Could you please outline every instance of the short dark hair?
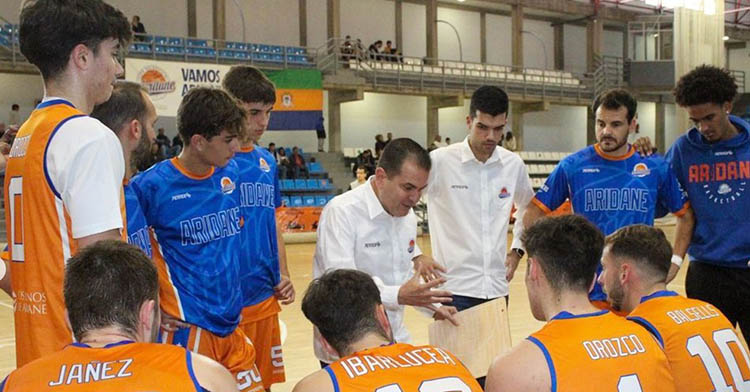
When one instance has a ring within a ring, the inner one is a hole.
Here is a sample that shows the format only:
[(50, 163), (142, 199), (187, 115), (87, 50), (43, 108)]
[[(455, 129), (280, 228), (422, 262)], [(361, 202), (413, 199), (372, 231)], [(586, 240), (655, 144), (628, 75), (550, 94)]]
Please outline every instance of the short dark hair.
[(242, 138), (245, 132), (244, 128), (245, 114), (234, 99), (226, 92), (220, 89), (205, 87), (197, 87), (192, 89), (184, 96), (177, 113), (177, 125), (179, 133), (186, 146), (190, 144), (192, 136), (197, 134), (202, 136), (208, 140), (226, 130), (231, 134)]
[(348, 353), (349, 346), (367, 334), (372, 332), (377, 333), (387, 339), (388, 337), (381, 327), (375, 315), (377, 306), (381, 304), (380, 293), (372, 278), (366, 273), (350, 269), (339, 269), (328, 271), (310, 283), (302, 301), (302, 310), (305, 316), (317, 327), (321, 334), (338, 353), (344, 355)]
[(426, 150), (413, 140), (408, 138), (397, 138), (388, 143), (382, 151), (378, 162), (378, 166), (384, 169), (388, 177), (391, 178), (396, 175), (400, 174), (402, 166), (407, 159), (413, 159), (417, 166), (427, 171), (431, 170), (431, 159), (429, 154)]
[(276, 143), (272, 142), (267, 146), (271, 147), (274, 146), (275, 148), (275, 144)]
[(525, 230), (522, 236), (522, 241), (525, 246), (529, 256), (534, 258), (539, 264), (553, 289), (558, 292), (565, 290), (588, 292), (601, 259), (604, 242), (604, 237), (600, 230), (585, 218), (579, 215), (574, 214), (564, 216), (543, 218)]
[(83, 249), (70, 259), (66, 265), (63, 290), (65, 303), (75, 339), (79, 341), (90, 331), (108, 327), (116, 327), (127, 333), (135, 334), (138, 326), (140, 307), (146, 301), (151, 300), (158, 301), (158, 279), (156, 267), (141, 249), (121, 241), (109, 240), (102, 240)]
[(627, 90), (616, 88), (614, 89), (610, 89), (603, 92), (598, 96), (597, 96), (592, 104), (592, 109), (593, 113), (596, 113), (597, 109), (601, 106), (609, 110), (617, 110), (622, 107), (627, 108), (627, 117), (628, 123), (631, 123), (636, 114), (637, 108), (637, 101)]
[(128, 81), (118, 81), (115, 85), (109, 100), (95, 106), (90, 116), (96, 118), (118, 135), (124, 125), (134, 119), (138, 119), (143, 124), (147, 111), (146, 102), (143, 94), (148, 93), (140, 84)]
[(12, 105), (11, 109), (13, 110), (17, 110), (21, 108), (20, 107), (18, 104), (12, 104)]
[(605, 239), (605, 246), (609, 246), (609, 253), (616, 258), (624, 257), (631, 260), (639, 266), (645, 268), (650, 276), (661, 282), (665, 282), (671, 265), (672, 248), (663, 231), (654, 227), (640, 224), (627, 226), (619, 229)]
[(355, 172), (361, 170), (365, 171), (366, 172), (367, 172), (367, 168), (363, 165), (358, 165), (355, 170)]
[(131, 25), (122, 12), (101, 0), (29, 0), (24, 3), (20, 16), (19, 40), (21, 53), (38, 68), (45, 80), (58, 76), (65, 68), (69, 61), (71, 52), (76, 45), (84, 44), (97, 55), (100, 42), (106, 39), (113, 38), (120, 42), (121, 47), (126, 47), (132, 36)]
[(274, 104), (276, 101), (276, 92), (275, 87), (268, 77), (261, 71), (253, 66), (245, 65), (236, 65), (231, 67), (222, 80), (222, 85), (224, 89), (240, 101), (247, 103), (253, 103)]
[(726, 69), (704, 64), (694, 69), (681, 77), (678, 81), (673, 91), (676, 103), (680, 106), (685, 107), (708, 103), (712, 103), (720, 105), (726, 102), (732, 102), (737, 95), (738, 87), (733, 77)]
[(509, 102), (508, 96), (500, 87), (486, 85), (478, 88), (472, 95), (470, 104), (469, 115), (472, 119), (476, 117), (477, 110), (492, 116), (496, 116), (508, 112)]

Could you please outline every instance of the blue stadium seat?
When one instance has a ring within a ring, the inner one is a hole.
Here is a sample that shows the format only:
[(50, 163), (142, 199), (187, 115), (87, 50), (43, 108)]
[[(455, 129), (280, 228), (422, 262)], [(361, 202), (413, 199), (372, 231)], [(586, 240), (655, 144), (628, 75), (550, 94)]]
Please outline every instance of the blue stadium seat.
[(274, 55), (270, 55), (270, 59), (272, 62), (276, 62), (283, 63), (284, 61), (284, 56), (280, 54), (272, 54)]
[(252, 44), (248, 44), (248, 50), (255, 52), (259, 51), (259, 46), (258, 44), (250, 43)]
[(293, 196), (290, 198), (291, 202), (291, 206), (294, 207), (300, 207), (304, 206), (303, 198), (300, 196)]
[(271, 47), (268, 45), (259, 45), (259, 49), (257, 49), (261, 52), (268, 53), (271, 51)]
[(319, 187), (319, 183), (317, 179), (307, 179), (306, 184), (307, 182), (307, 189), (309, 190), (318, 189)]
[(287, 207), (291, 205), (291, 201), (289, 197), (287, 196), (282, 196), (281, 200), (282, 202), (282, 206), (286, 206)]
[(247, 59), (249, 58), (249, 54), (243, 50), (242, 51), (238, 50), (236, 52), (235, 50), (234, 57), (237, 59)]
[(322, 173), (323, 171), (322, 165), (318, 162), (312, 162), (308, 164), (308, 166), (310, 173)]
[(150, 35), (144, 35), (142, 36), (138, 36), (143, 40), (140, 42), (149, 43), (150, 43), (154, 42), (154, 36)]
[(158, 36), (154, 37), (154, 42), (158, 45), (164, 45), (168, 44), (168, 38), (163, 36)]
[(185, 54), (184, 49), (185, 48), (180, 47), (171, 46), (167, 47), (167, 53), (168, 55), (172, 55), (181, 56)]
[(281, 190), (292, 190), (295, 188), (294, 181), (295, 180), (287, 179), (282, 179), (281, 182)]
[(291, 157), (291, 148), (289, 147), (285, 147), (285, 152), (287, 157)]
[(187, 46), (196, 47), (208, 47), (208, 43), (207, 40), (195, 39), (188, 39), (187, 42)]
[(223, 50), (219, 50), (219, 57), (222, 58), (229, 59), (234, 58), (234, 51), (230, 50), (222, 49)]
[(316, 196), (316, 205), (321, 207), (328, 203), (328, 198), (325, 196)]
[(240, 42), (236, 42), (234, 48), (237, 49), (242, 50), (246, 50), (247, 48), (247, 44), (245, 43)]
[(208, 57), (216, 57), (216, 50), (211, 48), (206, 48), (208, 49), (205, 49), (207, 58)]
[(321, 189), (332, 189), (333, 186), (332, 185), (328, 179), (319, 179), (318, 182), (318, 188)]
[(168, 40), (169, 45), (176, 46), (183, 46), (184, 44), (184, 42), (182, 38), (176, 37), (170, 37)]
[(316, 204), (316, 197), (314, 196), (304, 196), (303, 199), (304, 206), (309, 207), (315, 206)]
[(328, 195), (327, 197), (328, 201), (330, 201), (336, 196), (334, 195)]
[(11, 46), (11, 41), (9, 37), (4, 35), (0, 35), (0, 45), (3, 46)]
[(304, 190), (308, 189), (307, 186), (307, 181), (304, 179), (297, 179), (295, 180), (294, 181), (295, 189), (298, 190)]
[(275, 45), (270, 47), (270, 51), (273, 53), (277, 53), (279, 54), (284, 52), (284, 50), (282, 46), (275, 46)]
[(155, 48), (155, 52), (156, 52), (160, 54), (166, 54), (167, 52), (167, 47), (163, 45), (156, 45)]

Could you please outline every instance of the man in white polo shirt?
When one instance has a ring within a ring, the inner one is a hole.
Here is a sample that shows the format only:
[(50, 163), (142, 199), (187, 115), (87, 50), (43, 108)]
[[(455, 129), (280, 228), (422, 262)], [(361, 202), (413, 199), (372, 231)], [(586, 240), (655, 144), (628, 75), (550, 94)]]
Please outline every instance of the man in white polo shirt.
[[(430, 155), (433, 163), (427, 190), (428, 216), (433, 258), (445, 266), (447, 281), (443, 288), (453, 292), (453, 305), (459, 311), (508, 294), (508, 283), (514, 270), (505, 267), (509, 264), (515, 266), (524, 254), (520, 239), (523, 228), (521, 222), (524, 209), (534, 194), (525, 165), (519, 156), (499, 146), (507, 122), (508, 96), (502, 89), (492, 86), (482, 86), (473, 93), (467, 118), (468, 135), (462, 142), (432, 151)], [(508, 225), (514, 202), (517, 209), (511, 251), (506, 254)]]
[[(313, 278), (319, 277), (327, 270), (346, 268), (359, 270), (370, 274), (380, 290), (381, 298), (392, 327), (394, 339), (398, 342), (408, 342), (410, 338), (403, 322), (404, 305), (420, 306), (435, 309), (433, 304), (451, 302), (451, 292), (432, 288), (445, 283), (444, 278), (435, 278), (426, 283), (420, 282), (420, 275), (433, 276), (434, 260), (422, 254), (417, 244), (416, 218), (412, 208), (419, 200), (423, 191), (426, 187), (431, 165), (429, 153), (410, 138), (394, 139), (383, 151), (374, 175), (364, 184), (333, 199), (324, 209), (321, 215), (317, 232), (318, 238), (314, 257)], [(315, 354), (323, 366), (338, 359), (332, 353), (325, 351), (316, 329), (314, 340)], [(450, 308), (441, 309), (435, 317), (452, 319)]]

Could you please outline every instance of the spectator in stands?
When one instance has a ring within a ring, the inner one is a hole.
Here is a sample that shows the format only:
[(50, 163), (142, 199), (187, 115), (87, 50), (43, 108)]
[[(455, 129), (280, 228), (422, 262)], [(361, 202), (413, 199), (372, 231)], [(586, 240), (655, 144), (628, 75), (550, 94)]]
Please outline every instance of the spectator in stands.
[(385, 140), (386, 145), (392, 141), (393, 137), (392, 132), (387, 132), (386, 141)]
[(445, 142), (446, 146), (451, 144), (451, 140), (450, 137), (446, 137)]
[[(372, 150), (368, 149), (362, 152), (357, 158), (357, 162), (356, 163), (355, 168), (362, 166), (367, 170), (367, 177), (371, 176), (375, 173), (376, 161), (372, 154)], [(356, 175), (356, 168), (355, 173)]]
[(11, 107), (8, 118), (8, 122), (9, 126), (13, 127), (14, 126), (19, 126), (21, 125), (20, 114), (20, 109), (19, 105), (14, 103)]
[(502, 147), (510, 151), (516, 151), (517, 149), (517, 142), (513, 135), (511, 131), (508, 131), (505, 136), (502, 143)]
[(395, 54), (395, 50), (392, 45), (392, 41), (388, 40), (386, 43), (385, 47), (384, 47), (382, 52), (384, 56), (385, 60), (394, 62), (396, 61)]
[(289, 159), (286, 155), (286, 150), (282, 147), (278, 147), (276, 150), (276, 155), (278, 174), (280, 179), (285, 179), (290, 178), (290, 173), (292, 172), (291, 167), (291, 163)]
[(379, 134), (375, 136), (376, 143), (375, 144), (375, 155), (376, 159), (379, 159), (381, 154), (383, 150), (387, 144), (383, 139), (383, 134)]
[(178, 133), (172, 140), (172, 146), (170, 150), (171, 152), (170, 156), (173, 157), (179, 155), (182, 150), (183, 146), (183, 143), (181, 138), (180, 137)]
[[(347, 35), (344, 42), (341, 47), (341, 57), (346, 63), (351, 59), (355, 59), (355, 48), (351, 41), (351, 36)], [(348, 63), (344, 66), (348, 67)]]
[(133, 29), (134, 36), (137, 41), (145, 41), (146, 39), (144, 35), (146, 34), (145, 26), (140, 22), (140, 18), (138, 15), (134, 15), (132, 19), (131, 25), (132, 31)]
[(324, 123), (324, 118), (321, 116), (318, 121), (316, 125), (316, 131), (318, 143), (318, 152), (323, 152), (324, 150), (324, 142), (326, 138), (326, 133)]
[(170, 140), (165, 134), (164, 128), (158, 128), (158, 134), (156, 138), (156, 142), (159, 147), (160, 152), (162, 157), (168, 157), (168, 150), (171, 145)]
[(293, 174), (294, 178), (300, 178), (302, 175), (305, 178), (309, 178), (309, 172), (307, 168), (306, 163), (303, 156), (299, 152), (297, 145), (292, 148), (292, 154), (290, 160), (293, 170)]
[(356, 167), (356, 179), (350, 183), (348, 191), (356, 188), (361, 185), (365, 184), (367, 180), (367, 170), (363, 165), (362, 167), (361, 165)]
[(378, 40), (371, 44), (368, 48), (368, 54), (370, 59), (377, 60), (381, 60), (382, 58), (380, 50), (383, 45), (383, 44), (382, 40)]
[(276, 146), (274, 142), (269, 143), (267, 150), (273, 156), (277, 163), (278, 163), (278, 151), (276, 148)]
[(436, 134), (432, 143), (428, 149), (428, 151), (432, 151), (436, 149), (441, 147), (445, 147), (446, 145), (442, 140), (441, 136), (438, 134), (437, 136)]
[(358, 59), (362, 60), (366, 60), (367, 58), (364, 46), (360, 38), (356, 39), (356, 44), (354, 48), (355, 53)]

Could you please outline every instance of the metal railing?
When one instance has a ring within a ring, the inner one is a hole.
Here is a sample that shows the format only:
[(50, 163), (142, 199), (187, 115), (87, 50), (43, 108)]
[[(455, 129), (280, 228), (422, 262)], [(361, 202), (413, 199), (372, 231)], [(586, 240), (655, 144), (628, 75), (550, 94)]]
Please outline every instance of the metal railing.
[(729, 70), (729, 72), (734, 79), (735, 79), (735, 83), (737, 84), (739, 93), (744, 93), (745, 91), (745, 73), (744, 71), (736, 70)]
[(598, 56), (595, 60), (597, 66), (594, 72), (594, 94), (597, 96), (607, 89), (621, 87), (625, 86), (624, 73), (624, 62), (621, 57), (609, 56)]

